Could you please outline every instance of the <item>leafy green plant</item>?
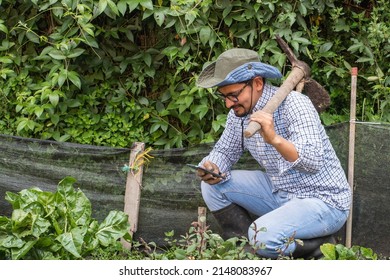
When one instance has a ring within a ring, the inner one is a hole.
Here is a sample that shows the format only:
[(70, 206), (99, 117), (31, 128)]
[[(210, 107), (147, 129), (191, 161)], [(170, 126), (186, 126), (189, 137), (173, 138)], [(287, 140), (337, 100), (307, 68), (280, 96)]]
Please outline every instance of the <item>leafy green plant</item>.
[(174, 238), (174, 231), (165, 232), (165, 240), (166, 244), (163, 248), (158, 246), (153, 242), (147, 242), (140, 237), (140, 241), (133, 241), (132, 246), (130, 251), (122, 248), (99, 250), (94, 251), (91, 256), (92, 259), (124, 259), (163, 260), (236, 260), (245, 259), (249, 260), (262, 259), (255, 253), (255, 249), (248, 244), (248, 240), (244, 237), (238, 238), (236, 237), (225, 240), (218, 234), (206, 229), (202, 231), (196, 221), (190, 227), (187, 233), (178, 239)]
[(373, 250), (369, 248), (364, 247), (355, 245), (350, 248), (346, 247), (341, 244), (323, 244), (320, 248), (324, 256), (322, 259), (327, 260), (377, 260), (378, 258), (377, 254), (373, 252)]
[[(127, 259), (134, 260), (138, 259), (147, 260), (258, 260), (263, 258), (256, 254), (257, 248), (249, 245), (247, 238), (243, 237), (239, 238), (235, 237), (224, 240), (219, 234), (213, 232), (207, 228), (202, 228), (198, 222), (193, 222), (187, 233), (175, 239), (173, 230), (165, 233), (165, 239), (166, 245), (163, 247), (159, 247), (153, 242), (147, 242), (140, 237), (140, 241), (133, 241), (131, 250), (125, 250), (120, 247), (114, 247), (96, 250), (91, 254), (90, 258), (95, 259), (111, 259), (122, 260)], [(320, 248), (324, 256), (321, 260), (377, 260), (379, 256), (371, 249), (355, 245), (350, 248), (345, 247), (343, 244), (336, 244), (324, 243)], [(290, 256), (285, 256), (281, 251), (278, 260), (295, 260)], [(295, 239), (292, 236), (287, 242), (298, 242), (302, 244), (302, 240)], [(257, 232), (261, 233), (265, 229), (261, 229)]]
[(107, 146), (130, 147), (133, 142), (140, 141), (158, 149), (180, 147), (216, 140), (222, 132), (226, 115), (224, 104), (208, 89), (196, 88), (196, 78), (205, 63), (214, 59), (226, 49), (234, 47), (252, 48), (258, 52), (261, 60), (275, 65), (287, 76), (290, 67), (273, 37), (278, 33), (290, 45), (299, 58), (306, 61), (312, 67), (312, 77), (321, 83), (331, 94), (332, 106), (322, 116), (323, 123), (330, 124), (348, 119), (349, 105), (350, 68), (356, 65), (359, 69), (358, 104), (357, 109), (360, 120), (390, 121), (389, 96), (389, 5), (388, 1), (322, 0), (316, 1), (270, 0), (255, 1), (167, 0), (152, 1), (104, 0), (97, 1), (81, 0), (3, 0), (0, 7), (0, 132), (27, 137)]
[(207, 227), (203, 229), (197, 222), (193, 222), (191, 227), (187, 234), (181, 237), (182, 238), (177, 244), (173, 251), (175, 259), (183, 260), (184, 259), (198, 259), (200, 260), (205, 259), (209, 260), (216, 259), (260, 259), (255, 253), (255, 249), (250, 246), (247, 239), (243, 237), (240, 238), (236, 237), (225, 240), (219, 235), (208, 230)]
[(117, 245), (118, 239), (123, 238), (130, 241), (131, 237), (128, 233), (130, 227), (127, 215), (120, 211), (111, 211), (105, 219), (99, 224), (92, 216), (91, 203), (81, 190), (75, 190), (73, 186), (76, 180), (71, 177), (67, 177), (60, 181), (56, 192), (45, 192), (36, 187), (22, 190), (18, 193), (6, 192), (6, 200), (12, 204), (13, 210), (11, 217), (0, 216), (0, 258), (5, 259), (82, 259), (88, 257), (93, 251)]

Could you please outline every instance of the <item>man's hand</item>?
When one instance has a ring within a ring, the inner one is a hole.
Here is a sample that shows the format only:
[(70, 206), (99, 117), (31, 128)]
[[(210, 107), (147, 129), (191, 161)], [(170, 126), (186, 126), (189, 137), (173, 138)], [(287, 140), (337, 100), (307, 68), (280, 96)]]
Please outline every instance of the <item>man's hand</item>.
[(278, 136), (275, 131), (274, 124), (274, 122), (272, 114), (270, 114), (260, 110), (261, 111), (254, 112), (250, 117), (250, 121), (254, 121), (259, 123), (261, 126), (260, 133), (266, 143), (273, 145)]
[[(199, 169), (197, 170), (197, 174), (200, 178), (200, 179), (209, 184), (212, 185), (216, 184), (222, 181), (224, 179), (215, 177), (213, 175), (205, 172)], [(224, 175), (225, 174), (221, 174), (219, 169), (218, 166), (210, 161), (206, 161), (203, 165), (204, 168), (218, 174)]]

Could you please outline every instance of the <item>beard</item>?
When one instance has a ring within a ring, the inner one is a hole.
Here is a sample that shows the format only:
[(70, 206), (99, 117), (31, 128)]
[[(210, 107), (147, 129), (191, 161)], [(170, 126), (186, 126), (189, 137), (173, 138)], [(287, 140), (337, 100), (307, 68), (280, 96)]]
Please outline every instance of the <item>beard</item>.
[(245, 107), (241, 105), (237, 105), (230, 108), (231, 109), (232, 109), (237, 117), (243, 117), (247, 115), (248, 113), (245, 108)]

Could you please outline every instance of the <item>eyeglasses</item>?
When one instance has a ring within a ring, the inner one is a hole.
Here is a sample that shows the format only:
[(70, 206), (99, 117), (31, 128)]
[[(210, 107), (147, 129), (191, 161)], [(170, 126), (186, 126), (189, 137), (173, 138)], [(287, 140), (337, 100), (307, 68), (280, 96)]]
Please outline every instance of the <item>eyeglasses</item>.
[(247, 81), (246, 81), (243, 87), (239, 90), (235, 92), (230, 93), (226, 95), (223, 94), (217, 90), (216, 93), (217, 97), (218, 96), (225, 101), (227, 99), (235, 103), (239, 101), (238, 98), (238, 97), (249, 84), (250, 86), (250, 82), (251, 84), (252, 79)]

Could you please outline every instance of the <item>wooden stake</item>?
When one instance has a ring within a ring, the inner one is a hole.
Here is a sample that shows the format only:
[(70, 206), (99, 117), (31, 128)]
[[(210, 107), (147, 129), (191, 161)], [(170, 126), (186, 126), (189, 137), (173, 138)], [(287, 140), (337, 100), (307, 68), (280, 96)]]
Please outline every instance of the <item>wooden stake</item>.
[(355, 134), (356, 112), (356, 100), (357, 82), (358, 68), (354, 66), (351, 70), (351, 90), (350, 113), (350, 120), (349, 143), (349, 147), (348, 170), (348, 180), (351, 190), (352, 196), (351, 207), (348, 219), (346, 225), (346, 247), (351, 247), (352, 241), (352, 223), (353, 201), (354, 179), (354, 162), (355, 140)]
[[(125, 194), (124, 201), (124, 212), (128, 215), (128, 219), (130, 224), (130, 233), (131, 237), (137, 231), (140, 202), (141, 194), (141, 190), (143, 170), (143, 164), (137, 165), (136, 159), (138, 155), (144, 151), (145, 144), (140, 142), (133, 143), (133, 146), (130, 155), (129, 163), (129, 167), (137, 166), (137, 170), (130, 169), (128, 173), (126, 184)], [(122, 240), (122, 245), (127, 249), (131, 249), (131, 244), (124, 240)]]
[[(206, 214), (207, 210), (206, 207), (198, 207), (198, 221), (199, 231), (204, 238), (204, 232), (205, 232), (207, 228), (206, 223)], [(206, 240), (204, 239), (202, 239), (200, 246), (201, 246), (201, 250), (204, 250), (206, 247)]]
[(206, 229), (206, 214), (207, 210), (206, 207), (198, 207), (198, 222), (200, 229), (200, 230), (205, 231)]

